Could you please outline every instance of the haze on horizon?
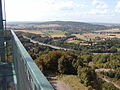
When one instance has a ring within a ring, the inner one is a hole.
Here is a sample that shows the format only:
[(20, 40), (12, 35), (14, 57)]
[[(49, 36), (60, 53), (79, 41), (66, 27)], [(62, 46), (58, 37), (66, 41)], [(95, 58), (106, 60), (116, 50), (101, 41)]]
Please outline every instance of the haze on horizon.
[(58, 20), (65, 21), (72, 21), (89, 22), (94, 22), (111, 23), (120, 23), (120, 0), (6, 0), (6, 7), (7, 21), (34, 21), (38, 22), (45, 21), (54, 21)]

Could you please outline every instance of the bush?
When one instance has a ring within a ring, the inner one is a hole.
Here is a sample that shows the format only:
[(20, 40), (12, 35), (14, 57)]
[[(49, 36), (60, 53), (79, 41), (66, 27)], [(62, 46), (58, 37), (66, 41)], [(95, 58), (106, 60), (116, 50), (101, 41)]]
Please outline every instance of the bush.
[(102, 86), (102, 89), (105, 90), (120, 90), (114, 86), (114, 85), (110, 83), (104, 82)]

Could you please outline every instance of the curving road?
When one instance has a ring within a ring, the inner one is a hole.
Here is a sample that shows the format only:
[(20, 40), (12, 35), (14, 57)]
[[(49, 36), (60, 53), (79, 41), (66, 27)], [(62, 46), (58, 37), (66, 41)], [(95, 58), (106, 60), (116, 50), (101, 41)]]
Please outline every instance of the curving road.
[(40, 45), (51, 47), (51, 48), (61, 50), (66, 50), (64, 51), (68, 50), (72, 50), (70, 49), (60, 47), (47, 44), (39, 42), (40, 41), (36, 41), (28, 37), (23, 35), (23, 38), (31, 40), (29, 41), (33, 43), (38, 43)]

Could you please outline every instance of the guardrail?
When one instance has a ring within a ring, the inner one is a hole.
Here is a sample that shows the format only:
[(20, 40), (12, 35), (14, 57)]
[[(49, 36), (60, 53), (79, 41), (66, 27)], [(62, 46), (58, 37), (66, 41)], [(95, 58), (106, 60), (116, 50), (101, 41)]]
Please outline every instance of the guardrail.
[(54, 90), (53, 88), (46, 78), (43, 74), (39, 69), (33, 60), (24, 47), (14, 32), (14, 31), (11, 30), (12, 38), (13, 54), (13, 60), (16, 73), (17, 83), (16, 88), (17, 86), (17, 90)]

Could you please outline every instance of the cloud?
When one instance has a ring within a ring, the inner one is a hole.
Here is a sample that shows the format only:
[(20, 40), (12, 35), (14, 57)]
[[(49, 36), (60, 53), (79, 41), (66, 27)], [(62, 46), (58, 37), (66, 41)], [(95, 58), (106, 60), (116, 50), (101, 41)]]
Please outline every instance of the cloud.
[(57, 8), (59, 10), (69, 10), (79, 8), (83, 8), (88, 6), (84, 4), (79, 4), (73, 1), (59, 1), (53, 4), (54, 8)]
[(52, 4), (56, 2), (56, 0), (40, 0), (43, 1), (45, 3), (47, 3)]
[(13, 21), (16, 20), (20, 21), (22, 20), (26, 21), (27, 20), (31, 21), (34, 20), (42, 20), (46, 19), (45, 20), (49, 18), (51, 19), (55, 17), (62, 17), (62, 14), (65, 13), (65, 14), (69, 12), (73, 12), (74, 10), (78, 10), (79, 8), (83, 8), (87, 7), (87, 5), (80, 3), (78, 3), (72, 0), (66, 1), (68, 0), (33, 0), (35, 1), (31, 0), (12, 0), (12, 3), (10, 0), (6, 0), (6, 6), (7, 16), (8, 20), (12, 21), (13, 19)]
[[(53, 20), (80, 20), (82, 18), (86, 18), (91, 17), (88, 19), (92, 18), (97, 17), (104, 15), (106, 17), (107, 14), (110, 14), (110, 10), (111, 11), (108, 7), (104, 2), (101, 2), (104, 0), (90, 0), (95, 2), (92, 3), (92, 5), (94, 4), (97, 8), (91, 6), (91, 2), (79, 2), (75, 0), (12, 0), (12, 3), (10, 0), (6, 0), (7, 19), (9, 21), (36, 21)], [(100, 17), (99, 20), (101, 20)], [(120, 5), (116, 6), (117, 7)], [(101, 7), (103, 8), (100, 8)]]
[(120, 1), (118, 1), (115, 8), (115, 12), (120, 13)]
[[(73, 16), (76, 15), (76, 16), (85, 16), (86, 17), (86, 16), (96, 16), (96, 15), (99, 16), (99, 15), (104, 15), (104, 16), (108, 14), (109, 11), (108, 9), (104, 9), (104, 10), (103, 9), (91, 9), (91, 10), (87, 10), (87, 11), (76, 12), (69, 15), (73, 15)], [(75, 14), (73, 15), (73, 14)]]
[(72, 1), (65, 1), (67, 2), (63, 1), (59, 1), (59, 2), (54, 4), (54, 8), (58, 8), (56, 9), (61, 10), (67, 9), (65, 10), (69, 9), (73, 9), (75, 5), (76, 4)]
[(85, 12), (87, 14), (91, 14), (94, 15), (92, 14), (97, 15), (102, 15), (107, 13), (109, 11), (107, 9), (101, 10), (97, 9), (93, 9)]
[(98, 0), (93, 0), (92, 4), (96, 6), (98, 8), (107, 8), (108, 6), (105, 2)]

